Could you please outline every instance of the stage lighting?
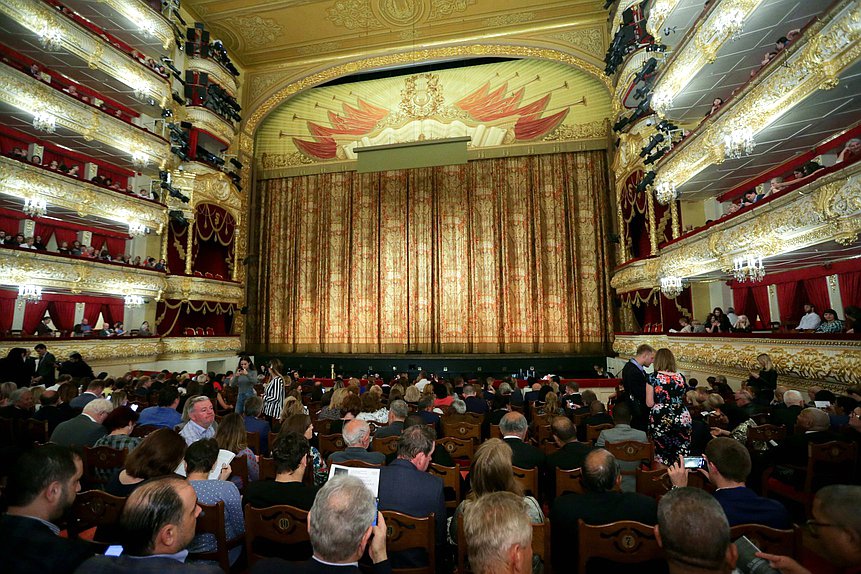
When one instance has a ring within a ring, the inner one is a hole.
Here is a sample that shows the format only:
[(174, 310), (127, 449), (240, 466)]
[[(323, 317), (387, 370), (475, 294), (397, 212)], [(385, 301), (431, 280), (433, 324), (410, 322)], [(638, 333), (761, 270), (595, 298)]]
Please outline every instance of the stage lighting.
[(639, 157), (644, 157), (650, 154), (654, 149), (657, 145), (665, 140), (665, 136), (661, 133), (657, 133), (651, 137), (648, 143), (639, 153)]

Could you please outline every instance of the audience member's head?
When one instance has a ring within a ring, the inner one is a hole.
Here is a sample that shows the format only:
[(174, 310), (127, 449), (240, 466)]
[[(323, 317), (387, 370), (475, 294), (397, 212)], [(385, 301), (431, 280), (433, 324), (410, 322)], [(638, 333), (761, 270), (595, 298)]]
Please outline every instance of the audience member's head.
[(114, 407), (113, 403), (107, 399), (94, 399), (85, 405), (83, 409), (83, 414), (90, 416), (97, 423), (101, 424), (112, 410)]
[(550, 425), (552, 434), (559, 446), (563, 445), (567, 443), (576, 441), (577, 437), (576, 432), (576, 428), (573, 422), (568, 417), (557, 416), (552, 419)]
[(466, 411), (466, 405), (464, 401), (459, 399), (455, 399), (452, 403), (452, 410), (457, 414), (464, 414)]
[(83, 473), (83, 464), (78, 455), (70, 448), (50, 443), (29, 450), (22, 454), (11, 468), (4, 494), (7, 500), (10, 514), (35, 517), (49, 522), (59, 519), (72, 504), (80, 487), (80, 479)]
[(824, 411), (817, 408), (810, 407), (803, 409), (797, 418), (796, 425), (799, 430), (808, 431), (827, 431), (830, 427), (830, 419), (828, 414)]
[(585, 489), (591, 492), (609, 492), (616, 488), (621, 479), (620, 469), (615, 457), (611, 453), (604, 449), (594, 449), (586, 457), (582, 469), (582, 483)]
[(404, 400), (398, 399), (390, 402), (389, 407), (389, 422), (404, 421), (409, 414), (409, 409), (407, 404)]
[(861, 563), (861, 516), (858, 511), (861, 506), (861, 486), (853, 485), (832, 485), (820, 489), (815, 496), (812, 512), (811, 531), (823, 546), (824, 556), (835, 565), (846, 568), (858, 567)]
[(195, 536), (196, 519), (201, 510), (197, 503), (197, 496), (192, 486), (184, 479), (174, 476), (165, 476), (156, 480), (147, 482), (138, 487), (127, 499), (120, 521), (120, 525), (124, 533), (124, 554), (135, 556), (145, 556), (167, 554), (175, 554), (185, 549)]
[(420, 424), (405, 428), (398, 441), (397, 457), (412, 462), (415, 467), (421, 471), (425, 471), (430, 464), (432, 455), (435, 445), (436, 434), (433, 429), (424, 424)]
[(186, 405), (188, 412), (189, 420), (204, 428), (209, 428), (215, 420), (215, 412), (211, 401), (208, 396), (201, 395), (189, 398)]
[(612, 416), (613, 420), (616, 425), (625, 424), (629, 425), (632, 417), (630, 407), (626, 400), (615, 404), (613, 408), (613, 412)]
[(139, 414), (128, 406), (120, 406), (114, 408), (107, 416), (102, 423), (109, 433), (118, 430), (122, 429), (124, 433), (130, 433), (137, 422), (139, 418)]
[(343, 440), (348, 447), (357, 447), (365, 449), (370, 445), (370, 428), (368, 422), (358, 419), (353, 419), (346, 423), (343, 428)]
[(246, 398), (243, 408), (243, 413), (246, 417), (255, 418), (262, 412), (263, 404), (263, 399), (260, 397), (256, 395)]
[(463, 526), (471, 568), (478, 574), (527, 574), (532, 571), (532, 533), (531, 522), (524, 499), (509, 492), (502, 491), (485, 495), (464, 505)]
[(499, 491), (506, 491), (521, 495), (521, 491), (514, 479), (512, 463), (513, 452), (510, 446), (500, 439), (496, 438), (491, 438), (480, 445), (476, 451), (470, 470), (471, 491), (469, 495), (470, 499), (479, 498), (486, 494)]
[(788, 390), (784, 392), (783, 397), (784, 404), (788, 407), (795, 406), (804, 406), (804, 400), (803, 396), (800, 391), (796, 390)]
[(177, 433), (170, 429), (162, 428), (147, 435), (135, 449), (130, 452), (126, 460), (125, 471), (130, 477), (145, 479), (171, 475), (183, 460), (186, 448), (185, 440)]
[(752, 465), (749, 452), (743, 444), (731, 438), (725, 437), (712, 438), (707, 445), (705, 451), (705, 456), (709, 464), (709, 476), (711, 481), (720, 488), (730, 486), (726, 482), (744, 485), (751, 470)]
[(274, 442), (272, 449), (272, 456), (274, 460), (276, 474), (281, 474), (292, 473), (305, 467), (310, 450), (308, 440), (301, 434), (294, 432), (287, 432), (279, 435)]
[(219, 447), (217, 443), (213, 438), (198, 440), (187, 447), (184, 457), (187, 475), (194, 473), (203, 473), (207, 474), (211, 471), (217, 460), (219, 452)]
[(664, 550), (671, 572), (702, 572), (729, 573), (735, 568), (737, 557), (737, 550), (730, 538), (730, 528), (726, 515), (714, 496), (701, 489), (685, 487), (672, 490), (662, 498), (658, 506), (658, 523), (654, 530), (659, 544)]
[(220, 448), (234, 453), (238, 453), (246, 448), (248, 444), (247, 439), (247, 432), (245, 428), (244, 421), (238, 413), (230, 413), (222, 418), (215, 435), (215, 438)]
[(372, 532), (372, 524), (377, 512), (373, 494), (359, 479), (349, 476), (338, 476), (328, 481), (317, 494), (313, 505), (308, 515), (308, 530), (315, 557), (325, 562), (338, 564), (355, 562), (362, 556)]
[(158, 394), (158, 407), (167, 407), (175, 409), (178, 405), (179, 401), (179, 393), (175, 387), (168, 385), (161, 389)]
[(644, 367), (650, 366), (654, 360), (655, 354), (655, 349), (647, 344), (640, 344), (635, 351), (635, 360)]
[(500, 431), (504, 437), (507, 436), (515, 436), (523, 440), (525, 439), (528, 427), (528, 424), (524, 415), (518, 412), (509, 412), (503, 416), (499, 423)]

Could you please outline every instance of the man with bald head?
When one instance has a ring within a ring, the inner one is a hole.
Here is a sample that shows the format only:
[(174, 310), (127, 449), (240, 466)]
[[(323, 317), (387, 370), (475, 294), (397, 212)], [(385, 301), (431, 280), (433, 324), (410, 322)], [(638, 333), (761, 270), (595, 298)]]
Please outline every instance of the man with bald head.
[(809, 445), (844, 440), (841, 436), (830, 431), (830, 418), (826, 412), (818, 408), (809, 407), (802, 410), (796, 421), (796, 434), (787, 437), (781, 444), (764, 455), (764, 463), (768, 466), (777, 466), (776, 472), (772, 473), (772, 477), (785, 483), (799, 487), (803, 487), (804, 471), (800, 471), (793, 467), (807, 468)]
[(594, 448), (589, 444), (578, 441), (575, 425), (567, 417), (557, 416), (552, 419), (550, 426), (553, 439), (559, 450), (547, 456), (545, 488), (544, 493), (546, 500), (551, 500), (555, 495), (555, 477), (556, 469), (568, 470), (582, 468), (586, 457)]
[(546, 460), (544, 454), (537, 448), (525, 442), (528, 428), (527, 422), (523, 414), (518, 412), (509, 412), (502, 417), (499, 425), (503, 440), (513, 449), (512, 465), (524, 469), (539, 468), (539, 472), (543, 472)]
[(590, 525), (600, 525), (622, 520), (632, 520), (651, 525), (656, 524), (657, 514), (657, 505), (654, 499), (640, 494), (620, 491), (621, 477), (620, 469), (614, 456), (605, 449), (594, 449), (586, 456), (582, 469), (582, 483), (586, 492), (582, 494), (565, 494), (555, 499), (551, 509), (550, 520), (553, 525), (552, 534), (552, 547), (567, 550), (553, 553), (553, 566), (560, 571), (570, 570), (570, 565), (577, 562), (575, 542), (578, 538), (578, 519)]
[(371, 440), (370, 433), (370, 427), (365, 420), (354, 419), (347, 422), (343, 429), (343, 438), (347, 448), (343, 451), (336, 452), (331, 454), (328, 459), (329, 464), (338, 463), (353, 460), (378, 465), (384, 465), (386, 461), (384, 453), (378, 452), (370, 452), (367, 450)]

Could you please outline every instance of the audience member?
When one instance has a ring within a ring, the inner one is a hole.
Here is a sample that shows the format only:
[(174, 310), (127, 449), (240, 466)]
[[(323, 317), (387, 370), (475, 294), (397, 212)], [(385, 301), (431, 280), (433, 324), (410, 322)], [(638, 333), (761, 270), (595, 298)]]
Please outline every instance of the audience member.
[(34, 348), (36, 353), (34, 371), (34, 375), (32, 380), (33, 384), (43, 385), (46, 389), (55, 383), (56, 359), (54, 355), (48, 351), (46, 345), (42, 343), (37, 343)]
[(404, 428), (404, 422), (409, 413), (409, 409), (407, 403), (402, 400), (398, 399), (390, 402), (388, 416), (388, 425), (377, 429), (374, 438), (377, 439), (386, 438), (394, 436), (399, 436), (402, 432)]
[(646, 387), (650, 379), (644, 369), (652, 365), (655, 355), (655, 350), (650, 345), (642, 344), (637, 347), (635, 356), (626, 363), (622, 370), (621, 376), (624, 387), (628, 393), (632, 412), (632, 419), (631, 426), (636, 429), (646, 431), (649, 417), (649, 408), (646, 404)]
[(280, 419), (287, 389), (284, 378), (281, 372), (283, 365), (279, 359), (274, 358), (269, 361), (269, 382), (265, 385), (263, 400), (263, 412), (270, 424)]
[[(247, 434), (241, 415), (235, 412), (229, 414), (222, 418), (214, 437), (220, 449), (226, 450), (235, 454), (237, 459), (245, 457), (248, 473), (248, 480), (252, 482), (259, 479), (259, 464), (255, 455), (248, 447)], [(232, 479), (240, 489), (246, 486), (240, 476), (235, 476)]]
[(201, 439), (214, 437), (218, 426), (215, 422), (215, 413), (209, 398), (203, 395), (199, 395), (194, 397), (190, 397), (186, 402), (185, 408), (187, 409), (189, 420), (183, 427), (179, 434), (184, 438), (185, 442), (189, 445)]
[(675, 357), (670, 349), (662, 348), (655, 353), (654, 370), (646, 387), (646, 405), (651, 409), (649, 426), (655, 447), (655, 461), (667, 466), (673, 464), (679, 455), (687, 455), (690, 447), (692, 419), (684, 403), (684, 397), (688, 387), (682, 374), (677, 371)]
[(93, 446), (96, 441), (107, 433), (107, 429), (102, 424), (108, 415), (113, 409), (112, 403), (106, 399), (95, 399), (85, 405), (81, 414), (69, 420), (58, 424), (51, 436), (51, 442), (80, 449)]
[(182, 422), (181, 416), (177, 409), (180, 400), (179, 393), (175, 387), (171, 386), (165, 386), (158, 392), (158, 405), (146, 408), (141, 411), (138, 424), (169, 428), (173, 429)]
[(524, 469), (539, 468), (539, 473), (543, 472), (546, 460), (544, 454), (537, 448), (525, 442), (528, 426), (525, 416), (518, 412), (511, 412), (504, 415), (500, 421), (500, 430), (504, 441), (513, 449), (513, 465)]
[[(602, 430), (594, 445), (598, 447), (603, 447), (608, 443), (615, 443), (633, 441), (644, 443), (648, 442), (648, 438), (645, 432), (630, 427), (631, 416), (629, 403), (624, 402), (616, 405), (612, 416), (614, 424), (614, 428)], [(636, 487), (634, 475), (622, 475), (622, 492), (636, 492)], [(640, 464), (635, 461), (616, 461), (622, 471), (634, 471)]]
[[(104, 446), (118, 450), (126, 450), (130, 453), (141, 443), (142, 438), (130, 436), (139, 415), (126, 405), (114, 408), (102, 423), (108, 433), (100, 438), (94, 443), (94, 447)], [(110, 479), (114, 472), (120, 472), (120, 468), (112, 469), (96, 468), (96, 474), (106, 481)]]
[(270, 423), (260, 418), (264, 405), (264, 400), (257, 395), (247, 398), (244, 408), (244, 412), (242, 416), (246, 431), (250, 433), (257, 433), (259, 437), (260, 447), (260, 452), (256, 454), (269, 453), (268, 436), (271, 431)]
[(857, 138), (853, 138), (848, 140), (836, 159), (837, 164), (845, 162), (853, 161), (861, 155), (861, 139)]
[(463, 530), (467, 545), (470, 567), (477, 574), (527, 574), (532, 571), (532, 535), (531, 520), (526, 503), (523, 498), (513, 493), (503, 490), (488, 494), (474, 500), (467, 505), (463, 513)]
[(481, 414), (485, 414), (489, 412), (487, 401), (477, 396), (474, 385), (470, 384), (466, 384), (463, 388), (463, 400), (466, 405), (467, 412)]
[(815, 312), (814, 304), (808, 303), (803, 306), (804, 314), (795, 330), (802, 332), (806, 331), (811, 332), (816, 331), (822, 323), (821, 317)]
[(356, 419), (347, 422), (343, 430), (343, 439), (346, 445), (345, 450), (332, 453), (327, 460), (329, 464), (336, 464), (354, 460), (370, 464), (381, 465), (385, 464), (385, 456), (383, 453), (374, 451), (367, 451), (371, 441), (370, 428), (367, 422), (363, 420)]
[(155, 431), (146, 436), (134, 450), (127, 457), (124, 469), (114, 477), (105, 488), (106, 492), (115, 496), (128, 496), (133, 492), (146, 480), (170, 475), (178, 469), (183, 460), (186, 446), (182, 438), (170, 429), (163, 428)]
[(12, 392), (9, 398), (8, 405), (0, 408), (0, 417), (8, 419), (27, 420), (34, 414), (34, 397), (32, 391), (26, 387), (16, 389)]
[(804, 407), (804, 399), (801, 393), (796, 390), (786, 390), (783, 395), (783, 400), (784, 408), (773, 408), (770, 415), (770, 420), (771, 424), (786, 426), (788, 435), (793, 435), (795, 426), (797, 419)]
[(833, 309), (828, 308), (823, 311), (823, 322), (816, 328), (815, 333), (842, 333), (845, 328), (844, 322), (837, 317), (837, 312)]
[(278, 505), (288, 505), (305, 510), (311, 510), (319, 487), (304, 485), (303, 480), (305, 470), (310, 462), (309, 443), (304, 436), (292, 431), (278, 435), (273, 445), (272, 456), (274, 460), (276, 476), (274, 480), (262, 480), (250, 483), (245, 492), (245, 501), (255, 507), (260, 508)]
[[(92, 368), (84, 361), (80, 353), (74, 352), (69, 355), (69, 360), (60, 363), (58, 375), (62, 375), (66, 374), (70, 375), (72, 379), (88, 378), (93, 379), (95, 378)], [(82, 330), (86, 331), (85, 327), (89, 327), (86, 323), (85, 317), (81, 324)]]
[(242, 356), (239, 361), (237, 368), (235, 372), (228, 382), (232, 386), (238, 386), (238, 392), (235, 408), (235, 412), (242, 413), (245, 399), (255, 395), (253, 387), (257, 382), (257, 373), (251, 359), (247, 356)]

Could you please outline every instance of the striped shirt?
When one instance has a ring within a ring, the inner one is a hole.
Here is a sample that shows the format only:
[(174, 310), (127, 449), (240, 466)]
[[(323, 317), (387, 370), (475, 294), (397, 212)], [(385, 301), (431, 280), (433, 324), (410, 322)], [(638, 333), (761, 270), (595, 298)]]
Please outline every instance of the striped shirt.
[(263, 410), (264, 415), (276, 418), (280, 418), (285, 398), (286, 390), (283, 377), (279, 376), (274, 376), (265, 388), (263, 399), (264, 403)]

